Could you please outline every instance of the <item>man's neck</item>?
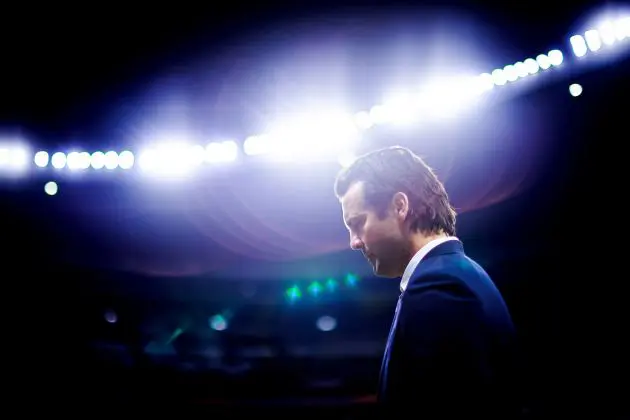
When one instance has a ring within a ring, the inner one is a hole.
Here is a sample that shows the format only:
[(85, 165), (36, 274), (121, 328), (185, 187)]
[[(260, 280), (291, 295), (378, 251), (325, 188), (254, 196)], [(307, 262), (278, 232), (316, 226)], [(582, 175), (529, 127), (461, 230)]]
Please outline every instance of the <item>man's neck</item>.
[(410, 243), (407, 256), (401, 263), (400, 272), (398, 276), (402, 276), (406, 268), (413, 258), (418, 252), (422, 248), (435, 239), (444, 238), (449, 236), (445, 233), (432, 234), (426, 235), (420, 232), (417, 232), (412, 235), (410, 239)]
[(446, 233), (431, 234), (427, 235), (417, 232), (411, 239), (410, 259), (422, 248), (430, 242), (436, 239), (449, 237)]

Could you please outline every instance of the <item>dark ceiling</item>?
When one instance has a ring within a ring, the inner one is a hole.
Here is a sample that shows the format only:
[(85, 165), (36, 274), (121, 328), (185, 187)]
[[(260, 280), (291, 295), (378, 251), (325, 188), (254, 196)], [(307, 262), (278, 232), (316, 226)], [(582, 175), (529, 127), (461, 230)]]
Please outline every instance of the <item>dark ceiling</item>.
[[(314, 21), (333, 26), (360, 23), (363, 27), (378, 26), (390, 16), (403, 14), (458, 13), (474, 16), (490, 28), (499, 31), (518, 50), (541, 51), (565, 37), (566, 33), (591, 11), (594, 4), (599, 6), (607, 2), (581, 1), (572, 3), (570, 8), (550, 8), (548, 3), (539, 0), (522, 4), (479, 1), (419, 2), (302, 0), (298, 2), (274, 1), (260, 4), (222, 1), (204, 5), (191, 3), (154, 7), (133, 8), (117, 6), (97, 7), (59, 4), (33, 9), (20, 3), (13, 3), (3, 17), (0, 33), (2, 52), (0, 123), (10, 129), (19, 127), (38, 134), (42, 141), (46, 141), (46, 135), (67, 135), (89, 129), (90, 121), (97, 120), (93, 114), (104, 111), (122, 97), (126, 97), (141, 89), (146, 81), (174, 67), (189, 66), (194, 58), (209, 57), (245, 39), (255, 39), (277, 27)], [(505, 59), (498, 57), (500, 65)]]

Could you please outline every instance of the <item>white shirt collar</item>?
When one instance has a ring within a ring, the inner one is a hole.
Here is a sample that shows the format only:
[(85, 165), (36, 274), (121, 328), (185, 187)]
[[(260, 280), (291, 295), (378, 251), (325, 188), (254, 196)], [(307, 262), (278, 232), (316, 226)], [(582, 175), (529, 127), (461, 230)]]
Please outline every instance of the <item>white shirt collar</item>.
[(452, 240), (458, 240), (458, 238), (453, 236), (447, 236), (432, 240), (423, 246), (412, 258), (408, 264), (403, 274), (402, 279), (400, 285), (401, 292), (405, 291), (411, 277), (418, 265), (425, 256), (432, 250), (439, 245), (445, 242)]

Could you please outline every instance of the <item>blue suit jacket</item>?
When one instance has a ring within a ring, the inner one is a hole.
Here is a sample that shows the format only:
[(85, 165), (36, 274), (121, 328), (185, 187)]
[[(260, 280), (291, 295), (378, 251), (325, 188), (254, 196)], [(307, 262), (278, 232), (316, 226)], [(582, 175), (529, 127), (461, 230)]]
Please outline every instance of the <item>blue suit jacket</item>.
[(475, 415), (505, 419), (518, 417), (521, 408), (518, 403), (519, 394), (516, 388), (518, 364), (514, 326), (502, 296), (486, 272), (475, 262), (466, 256), (461, 241), (452, 240), (438, 245), (425, 256), (413, 273), (406, 289), (400, 296), (387, 342), (381, 369), (378, 399), (383, 407), (408, 410), (422, 418), (445, 418), (462, 415), (469, 417)]

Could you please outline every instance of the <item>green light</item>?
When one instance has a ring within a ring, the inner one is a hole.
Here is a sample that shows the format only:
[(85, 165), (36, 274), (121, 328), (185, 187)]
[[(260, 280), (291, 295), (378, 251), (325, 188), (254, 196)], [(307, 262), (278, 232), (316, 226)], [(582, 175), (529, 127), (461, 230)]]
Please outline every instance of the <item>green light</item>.
[(172, 334), (168, 341), (168, 343), (169, 343), (173, 342), (176, 338), (184, 332), (184, 329), (178, 327)]
[(309, 285), (308, 290), (309, 294), (316, 297), (319, 296), (322, 290), (322, 286), (317, 282), (314, 282)]
[(293, 286), (286, 290), (286, 296), (289, 301), (293, 302), (301, 298), (301, 293), (300, 289), (296, 286)]
[(345, 279), (345, 283), (347, 286), (354, 287), (357, 283), (359, 279), (358, 278), (356, 275), (350, 273), (346, 275)]
[(325, 285), (325, 286), (328, 291), (333, 292), (335, 291), (337, 287), (337, 283), (335, 279), (331, 278), (330, 278), (326, 280)]
[(228, 325), (227, 321), (222, 315), (218, 314), (210, 318), (209, 323), (211, 328), (218, 331), (222, 331), (226, 329)]

